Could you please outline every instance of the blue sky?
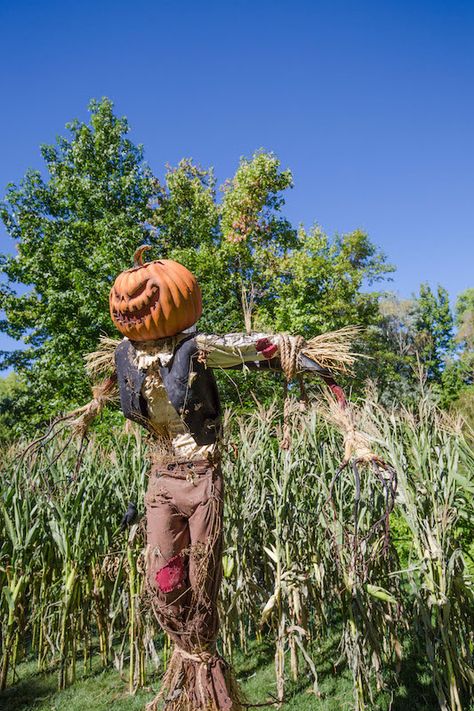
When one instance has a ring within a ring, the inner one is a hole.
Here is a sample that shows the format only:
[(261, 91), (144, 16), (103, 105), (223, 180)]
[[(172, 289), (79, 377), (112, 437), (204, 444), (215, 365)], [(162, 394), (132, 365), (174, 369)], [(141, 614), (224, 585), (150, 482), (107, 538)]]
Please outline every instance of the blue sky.
[[(28, 167), (42, 167), (38, 145), (53, 141), (72, 117), (86, 118), (89, 98), (109, 96), (132, 124), (132, 140), (144, 144), (146, 159), (160, 176), (165, 165), (188, 155), (204, 165), (214, 165), (219, 183), (234, 172), (239, 158), (261, 147), (274, 151), (294, 174), (295, 186), (287, 198), (286, 213), (293, 222), (318, 223), (330, 234), (362, 227), (398, 268), (390, 288), (407, 298), (425, 281), (446, 286), (453, 299), (461, 290), (474, 285), (474, 2), (448, 2), (337, 2), (262, 0), (225, 2), (88, 0), (72, 3), (0, 0), (2, 110), (0, 114), (0, 195), (9, 181), (18, 182)], [(12, 251), (12, 241), (0, 230), (0, 251)], [(0, 338), (0, 349), (10, 342)]]

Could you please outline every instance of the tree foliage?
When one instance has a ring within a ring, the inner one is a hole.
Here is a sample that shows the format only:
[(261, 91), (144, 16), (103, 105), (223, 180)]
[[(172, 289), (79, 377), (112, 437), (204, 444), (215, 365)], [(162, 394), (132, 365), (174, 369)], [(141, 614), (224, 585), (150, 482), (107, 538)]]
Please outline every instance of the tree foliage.
[(416, 311), (415, 326), (417, 337), (417, 347), (427, 372), (428, 382), (440, 384), (447, 357), (454, 352), (454, 321), (449, 302), (449, 295), (443, 287), (438, 286), (436, 294), (427, 284), (421, 284), (420, 293), (416, 303)]
[(25, 391), (16, 373), (11, 372), (5, 377), (0, 379), (0, 443), (2, 444), (12, 439), (21, 432), (21, 427), (17, 426), (20, 424), (17, 411), (17, 404), (20, 398), (25, 397)]
[[(108, 313), (108, 292), (115, 276), (130, 265), (134, 249), (144, 241), (153, 247), (152, 258), (176, 258), (195, 273), (203, 290), (203, 313), (199, 330), (218, 333), (253, 329), (301, 334), (308, 337), (352, 323), (367, 327), (357, 349), (373, 357), (359, 364), (358, 383), (371, 376), (386, 400), (410, 398), (416, 385), (415, 365), (421, 362), (430, 383), (454, 397), (467, 377), (454, 356), (456, 345), (453, 339), (454, 323), (445, 289), (435, 292), (423, 284), (418, 298), (403, 303), (372, 289), (393, 270), (365, 232), (358, 230), (331, 238), (318, 226), (296, 229), (284, 215), (285, 195), (294, 183), (290, 171), (282, 168), (276, 155), (260, 151), (240, 161), (235, 174), (218, 189), (213, 171), (184, 158), (176, 167), (167, 166), (163, 180), (156, 178), (144, 162), (143, 149), (129, 141), (127, 119), (115, 116), (110, 100), (91, 101), (89, 122), (74, 121), (67, 125), (68, 135), (40, 148), (46, 171), (29, 170), (19, 185), (9, 185), (0, 213), (8, 232), (16, 242), (18, 254), (1, 256), (1, 269), (6, 279), (1, 289), (6, 317), (0, 329), (14, 338), (23, 339), (26, 349), (2, 354), (2, 366), (13, 366), (18, 374), (14, 398), (8, 401), (16, 417), (34, 423), (84, 401), (89, 392), (82, 357), (96, 347), (100, 334), (116, 335)], [(236, 372), (218, 375), (225, 400), (245, 406), (256, 396), (265, 401), (278, 393), (278, 377), (261, 378)], [(473, 290), (468, 290), (458, 301), (457, 314), (462, 363), (472, 363)]]
[(469, 288), (461, 293), (456, 301), (455, 312), (456, 323), (458, 330), (456, 338), (461, 350), (460, 356), (464, 378), (467, 384), (472, 385), (474, 382), (474, 288)]
[[(88, 391), (81, 356), (95, 347), (101, 334), (113, 333), (108, 311), (108, 292), (115, 275), (128, 265), (131, 253), (143, 240), (143, 222), (152, 215), (149, 203), (156, 190), (156, 180), (143, 161), (143, 152), (126, 137), (129, 129), (126, 119), (115, 117), (110, 100), (90, 103), (90, 121), (86, 123), (76, 120), (66, 126), (70, 135), (58, 138), (54, 145), (42, 145), (41, 153), (46, 165), (45, 177), (38, 171), (29, 170), (19, 186), (10, 184), (0, 214), (9, 234), (16, 241), (17, 255), (2, 257), (2, 270), (7, 279), (2, 295), (6, 318), (1, 325), (2, 330), (14, 338), (22, 338), (27, 349), (2, 354), (2, 366), (13, 365), (23, 376), (28, 391), (18, 404), (22, 411), (29, 410), (33, 419), (42, 418), (83, 399)], [(13, 288), (21, 285), (29, 287), (26, 292)]]
[[(308, 231), (295, 229), (284, 216), (284, 192), (292, 187), (291, 171), (282, 170), (276, 155), (259, 151), (250, 159), (242, 158), (235, 175), (222, 185), (220, 201), (212, 172), (201, 168), (186, 160), (168, 171), (151, 220), (154, 227), (153, 241), (158, 253), (182, 261), (196, 274), (203, 291), (203, 316), (198, 327), (207, 332), (225, 332), (249, 329), (302, 334), (307, 337), (350, 323), (372, 324), (378, 320), (377, 294), (362, 292), (362, 286), (372, 285), (392, 269), (364, 232), (358, 231), (331, 239), (318, 227)], [(270, 375), (265, 378), (233, 372), (219, 375), (220, 386), (225, 400), (245, 407), (256, 396), (264, 400), (279, 393), (279, 378)], [(198, 214), (202, 214), (207, 229), (188, 229)]]
[(381, 389), (386, 399), (407, 404), (414, 402), (427, 387), (442, 407), (449, 407), (458, 398), (462, 390), (472, 383), (473, 365), (470, 321), (472, 317), (470, 295), (474, 290), (468, 290), (459, 296), (454, 315), (450, 306), (448, 292), (440, 285), (435, 292), (426, 284), (421, 284), (419, 295), (409, 300), (400, 300), (393, 296), (385, 296), (379, 303), (382, 318), (380, 324), (381, 334), (385, 342), (385, 363), (382, 373), (383, 385)]

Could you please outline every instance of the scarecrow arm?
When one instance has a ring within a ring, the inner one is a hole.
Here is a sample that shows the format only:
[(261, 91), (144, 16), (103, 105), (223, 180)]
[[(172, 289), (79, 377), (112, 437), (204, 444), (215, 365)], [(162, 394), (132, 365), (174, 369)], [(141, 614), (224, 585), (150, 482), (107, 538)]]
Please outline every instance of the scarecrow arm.
[(336, 398), (339, 405), (343, 408), (347, 408), (347, 401), (342, 387), (338, 385), (330, 370), (326, 368), (324, 368), (304, 354), (300, 354), (298, 360), (298, 372), (315, 372), (320, 376)]
[(278, 345), (270, 341), (271, 336), (261, 333), (249, 334), (237, 333), (231, 333), (222, 336), (218, 335), (198, 334), (196, 338), (196, 344), (208, 367), (219, 369), (238, 369), (246, 366), (251, 367), (280, 370), (279, 366), (272, 368), (271, 363), (277, 359), (272, 357), (278, 353)]
[(94, 386), (92, 390), (93, 397), (91, 401), (82, 407), (70, 413), (68, 417), (73, 417), (71, 424), (77, 434), (84, 435), (87, 431), (93, 420), (101, 413), (105, 406), (117, 398), (118, 394), (117, 375), (115, 372), (100, 383)]
[[(252, 370), (261, 370), (282, 371), (286, 372), (282, 362), (281, 336), (262, 333), (257, 333), (249, 335), (240, 333), (232, 333), (223, 336), (200, 334), (196, 338), (198, 348), (205, 358), (207, 367), (225, 369), (237, 369), (248, 368)], [(315, 373), (322, 378), (334, 395), (341, 407), (345, 407), (347, 403), (343, 390), (336, 382), (330, 370), (303, 353), (301, 348), (296, 347), (293, 353), (296, 374), (304, 372)], [(294, 341), (298, 342), (298, 337), (294, 337)]]

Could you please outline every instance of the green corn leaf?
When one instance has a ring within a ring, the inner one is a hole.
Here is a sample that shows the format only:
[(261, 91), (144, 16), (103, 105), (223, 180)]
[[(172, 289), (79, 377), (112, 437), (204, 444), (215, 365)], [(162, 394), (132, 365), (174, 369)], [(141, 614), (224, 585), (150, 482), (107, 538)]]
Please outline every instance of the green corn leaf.
[(397, 604), (397, 601), (388, 591), (381, 587), (372, 585), (367, 583), (366, 588), (368, 594), (377, 599), (394, 604)]

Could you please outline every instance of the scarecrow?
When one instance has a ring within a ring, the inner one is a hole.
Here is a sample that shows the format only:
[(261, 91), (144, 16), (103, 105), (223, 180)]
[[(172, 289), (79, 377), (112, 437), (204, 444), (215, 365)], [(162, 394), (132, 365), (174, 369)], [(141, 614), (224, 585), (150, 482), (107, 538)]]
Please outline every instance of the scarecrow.
[[(303, 338), (259, 333), (217, 336), (197, 333), (196, 323), (201, 315), (201, 293), (195, 277), (183, 266), (172, 260), (143, 261), (144, 246), (136, 251), (134, 267), (118, 275), (110, 293), (110, 312), (113, 323), (125, 338), (114, 349), (114, 373), (94, 389), (94, 399), (79, 412), (74, 424), (83, 431), (109, 400), (119, 395), (123, 415), (148, 429), (153, 462), (145, 499), (147, 536), (146, 559), (146, 577), (154, 611), (161, 626), (174, 643), (174, 650), (159, 696), (146, 707), (152, 711), (161, 705), (169, 711), (231, 711), (242, 708), (229, 666), (216, 649), (218, 630), (217, 600), (221, 579), (223, 500), (223, 483), (219, 459), (219, 443), (221, 435), (221, 407), (213, 370), (235, 368), (283, 371), (287, 382), (304, 371), (316, 373), (332, 391), (336, 405), (342, 412), (346, 405), (344, 394), (333, 378), (327, 365), (351, 362), (347, 338), (355, 333), (348, 329), (305, 342)], [(355, 454), (359, 459), (372, 456), (364, 441), (348, 426), (346, 459)], [(132, 508), (124, 518), (123, 525), (136, 513)], [(282, 446), (289, 446), (287, 431)]]

